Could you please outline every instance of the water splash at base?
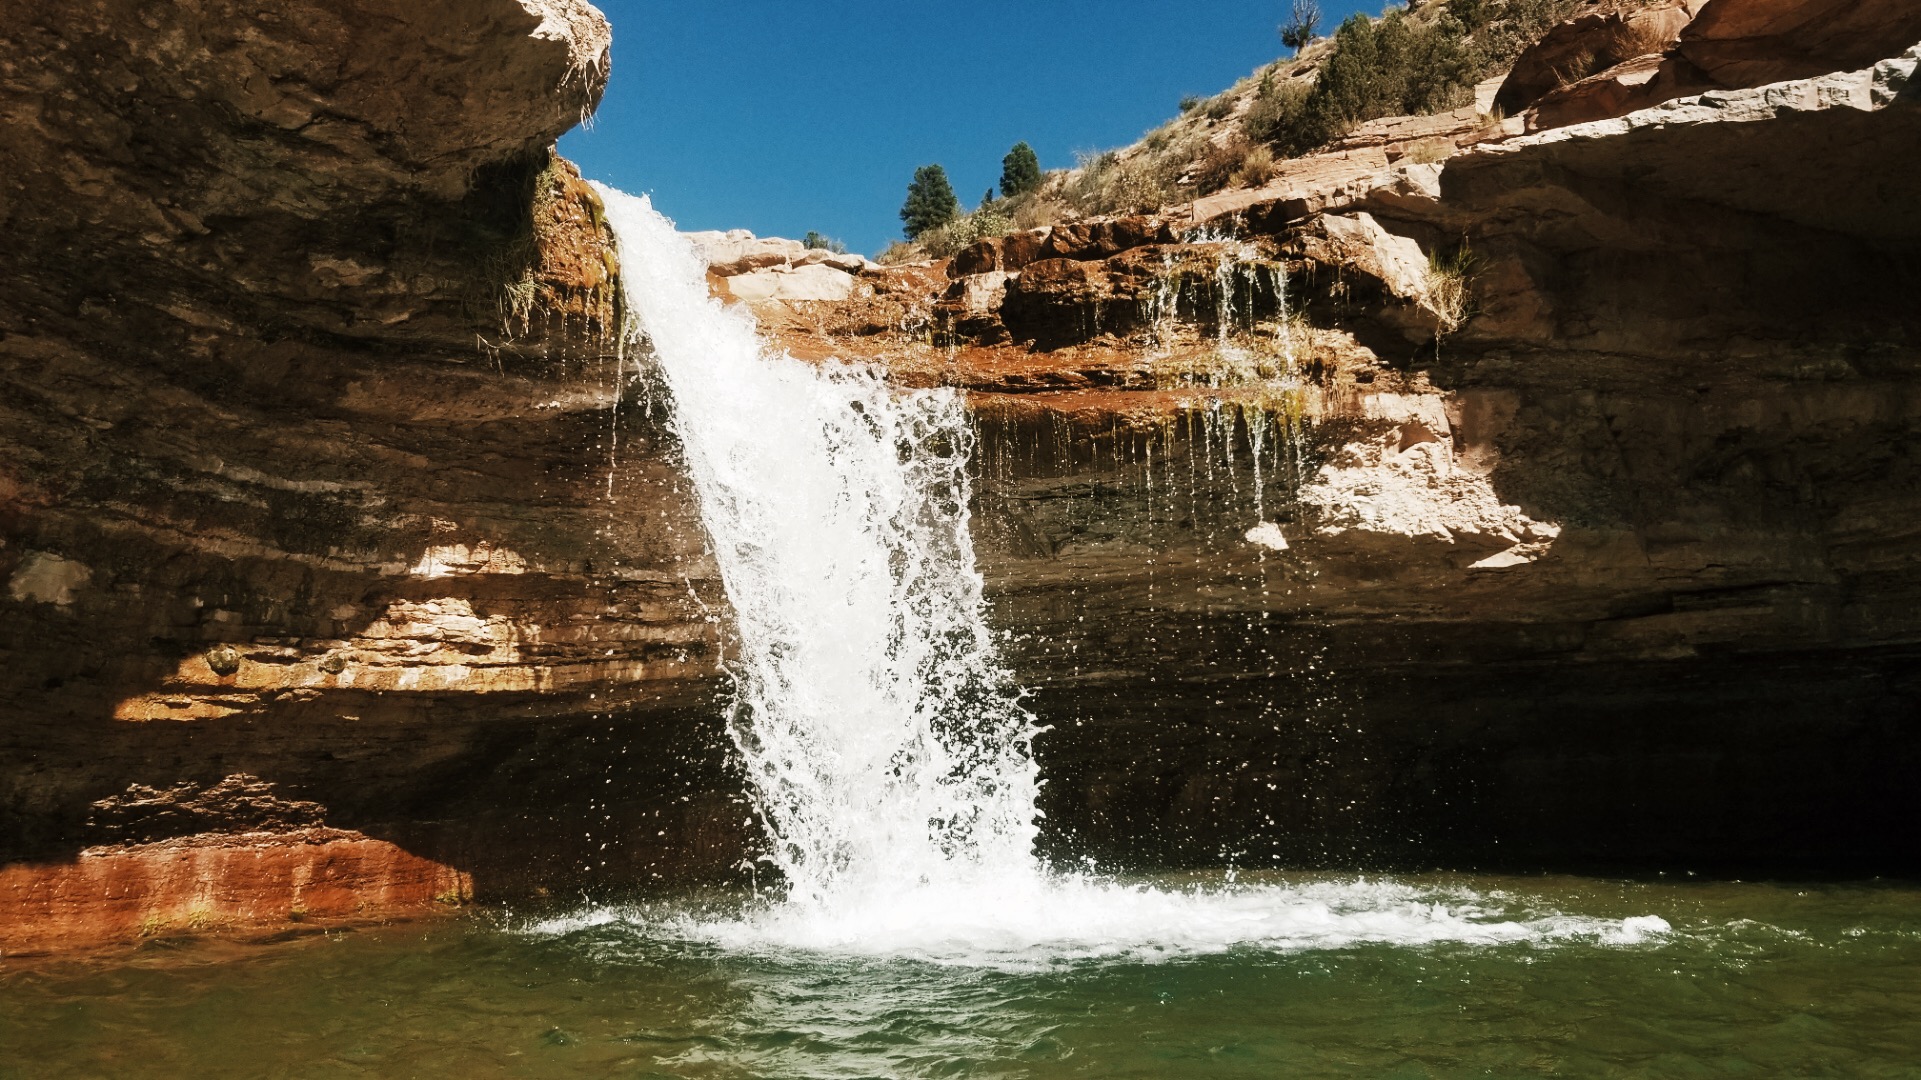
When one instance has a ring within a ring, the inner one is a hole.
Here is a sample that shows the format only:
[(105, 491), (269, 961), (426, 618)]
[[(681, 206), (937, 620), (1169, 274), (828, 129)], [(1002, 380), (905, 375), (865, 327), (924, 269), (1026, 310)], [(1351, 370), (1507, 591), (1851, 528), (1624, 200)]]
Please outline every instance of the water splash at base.
[(1616, 919), (1564, 915), (1510, 896), (1389, 881), (1244, 882), (1233, 884), (1124, 883), (1072, 875), (875, 895), (832, 910), (789, 904), (753, 907), (735, 914), (606, 907), (534, 923), (530, 931), (559, 937), (595, 927), (616, 927), (654, 941), (682, 941), (746, 955), (909, 959), (950, 966), (1027, 970), (1077, 962), (1158, 962), (1243, 951), (1286, 953), (1377, 945), (1416, 947), (1449, 944), (1480, 946), (1573, 944), (1631, 946), (1662, 940), (1671, 929), (1658, 915)]

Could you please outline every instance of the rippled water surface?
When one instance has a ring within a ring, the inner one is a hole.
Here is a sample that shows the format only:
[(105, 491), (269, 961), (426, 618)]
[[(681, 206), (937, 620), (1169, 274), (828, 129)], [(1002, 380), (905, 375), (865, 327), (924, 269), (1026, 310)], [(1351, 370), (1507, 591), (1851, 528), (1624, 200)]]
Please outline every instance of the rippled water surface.
[(1921, 890), (1901, 885), (1627, 884), (1575, 879), (1415, 878), (1378, 882), (1290, 877), (1236, 883), (1175, 881), (1075, 909), (1088, 918), (1053, 919), (1010, 910), (999, 933), (988, 911), (946, 937), (878, 925), (872, 941), (846, 927), (797, 943), (777, 918), (675, 903), (330, 934), (276, 944), (152, 943), (135, 953), (84, 963), (13, 962), (0, 969), (0, 1077), (1020, 1077), (1921, 1076)]

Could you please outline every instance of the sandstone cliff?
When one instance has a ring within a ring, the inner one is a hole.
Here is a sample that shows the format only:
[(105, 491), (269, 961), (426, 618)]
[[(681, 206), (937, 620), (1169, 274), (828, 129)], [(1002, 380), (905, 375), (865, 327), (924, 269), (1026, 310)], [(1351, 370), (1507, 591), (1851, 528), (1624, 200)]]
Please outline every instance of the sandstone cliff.
[[(1085, 219), (984, 241), (943, 262), (888, 268), (729, 234), (710, 237), (716, 292), (748, 304), (797, 354), (879, 359), (905, 384), (966, 387), (981, 431), (975, 526), (1000, 625), (1041, 720), (1050, 849), (1131, 864), (1285, 860), (1288, 864), (1903, 870), (1915, 867), (1917, 567), (1921, 201), (1912, 9), (1890, 0), (1707, 0), (1555, 30), (1474, 108), (1370, 122), (1264, 181), (1147, 215)], [(606, 74), (606, 24), (574, 0), (309, 0), (268, 10), (224, 3), (37, 5), (0, 2), (0, 91), (14, 167), (1, 179), (0, 412), (0, 950), (188, 930), (417, 913), (480, 898), (718, 876), (750, 849), (714, 701), (726, 609), (641, 356), (620, 349), (617, 269), (591, 193), (550, 145), (594, 103)], [(1511, 88), (1516, 116), (1483, 111)]]
[(618, 356), (616, 270), (592, 194), (550, 146), (595, 105), (607, 74), (608, 25), (578, 0), (315, 0), (285, 5), (6, 2), (0, 9), (0, 97), (9, 161), (0, 183), (0, 431), (0, 949), (143, 929), (391, 912), (481, 895), (702, 870), (738, 859), (739, 838), (725, 833), (702, 855), (724, 785), (712, 779), (717, 591), (696, 518), (632, 357)]
[[(843, 304), (760, 304), (800, 351), (877, 356), (907, 381), (968, 387), (983, 435), (977, 528), (999, 623), (1016, 633), (1017, 667), (1047, 724), (1048, 810), (1059, 851), (1137, 860), (1725, 868), (1751, 870), (1910, 869), (1921, 854), (1908, 777), (1921, 756), (1914, 726), (1920, 485), (1908, 451), (1921, 427), (1921, 261), (1921, 104), (1913, 87), (1921, 31), (1910, 5), (1798, 0), (1717, 0), (1640, 11), (1659, 32), (1623, 35), (1616, 17), (1579, 19), (1523, 58), (1508, 86), (1562, 54), (1635, 42), (1642, 68), (1692, 64), (1693, 75), (1625, 96), (1571, 127), (1538, 96), (1527, 114), (1496, 123), (1474, 111), (1364, 124), (1330, 152), (1284, 163), (1273, 180), (1144, 217), (1084, 220), (984, 241), (941, 263), (876, 272)], [(1878, 30), (1844, 38), (1806, 29), (1844, 23)]]

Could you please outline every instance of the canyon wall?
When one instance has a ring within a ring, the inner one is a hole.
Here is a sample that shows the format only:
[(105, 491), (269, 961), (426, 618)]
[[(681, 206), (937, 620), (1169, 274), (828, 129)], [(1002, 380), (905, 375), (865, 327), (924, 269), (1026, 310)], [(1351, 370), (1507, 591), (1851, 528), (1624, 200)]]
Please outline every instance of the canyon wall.
[(1910, 872), (1921, 862), (1921, 816), (1908, 781), (1921, 759), (1918, 670), (1921, 377), (1921, 102), (1913, 89), (1921, 27), (1898, 5), (1879, 7), (1885, 34), (1847, 47), (1888, 60), (1830, 74), (1743, 87), (1740, 79), (1805, 74), (1809, 49), (1753, 35), (1760, 6), (1784, 26), (1814, 20), (1823, 1), (1713, 0), (1667, 26), (1670, 55), (1745, 56), (1718, 70), (1727, 83), (1571, 126), (1552, 115), (1404, 117), (1361, 127), (1332, 152), (1282, 164), (1275, 180), (1150, 217), (1075, 222), (984, 241), (943, 263), (888, 269), (842, 305), (759, 305), (798, 349), (874, 356), (908, 382), (966, 386), (978, 416), (981, 468), (975, 522), (995, 612), (1041, 721), (1050, 851), (1125, 865), (1218, 863), (1712, 871), (1749, 873)]
[(0, 388), (0, 897), (0, 949), (287, 918), (377, 917), (486, 897), (719, 872), (739, 859), (738, 813), (717, 752), (718, 589), (694, 508), (636, 357), (621, 355), (616, 265), (594, 196), (551, 145), (596, 103), (607, 75), (608, 25), (577, 0), (46, 5), (9, 0), (0, 15), (0, 102), (10, 150), (0, 185)]
[[(1476, 111), (1369, 123), (1265, 183), (1135, 218), (1080, 220), (985, 241), (941, 263), (887, 267), (725, 233), (707, 237), (716, 294), (748, 305), (796, 355), (878, 360), (901, 384), (964, 387), (977, 417), (975, 535), (1007, 651), (1040, 719), (1047, 852), (1119, 866), (1241, 864), (1907, 872), (1915, 869), (1921, 478), (1909, 451), (1921, 427), (1921, 170), (1911, 13), (1881, 1), (1848, 8), (1859, 35), (1806, 34), (1832, 0), (1708, 0), (1655, 15), (1660, 34), (1604, 18), (1521, 59), (1507, 119)], [(551, 145), (595, 103), (606, 77), (607, 25), (577, 0), (309, 0), (268, 10), (223, 3), (0, 4), (0, 93), (14, 166), (0, 180), (0, 415), (0, 950), (11, 953), (196, 930), (416, 915), (465, 903), (728, 877), (755, 843), (721, 730), (726, 607), (645, 356), (622, 345), (617, 262), (594, 196)], [(1523, 86), (1592, 32), (1657, 50)]]

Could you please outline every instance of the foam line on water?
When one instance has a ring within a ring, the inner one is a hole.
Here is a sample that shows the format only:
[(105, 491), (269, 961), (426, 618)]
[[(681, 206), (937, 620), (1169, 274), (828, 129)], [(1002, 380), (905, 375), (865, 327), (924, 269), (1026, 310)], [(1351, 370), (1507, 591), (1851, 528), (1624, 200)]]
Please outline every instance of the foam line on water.
[(1033, 883), (981, 882), (977, 886), (874, 895), (827, 911), (780, 903), (735, 916), (605, 907), (535, 922), (528, 932), (557, 937), (606, 927), (645, 938), (703, 944), (738, 954), (832, 958), (909, 958), (946, 965), (1019, 969), (1080, 961), (1158, 962), (1248, 949), (1284, 953), (1374, 944), (1418, 947), (1449, 943), (1482, 946), (1575, 942), (1626, 947), (1660, 940), (1672, 930), (1658, 915), (1611, 919), (1539, 911), (1467, 890), (1439, 890), (1390, 881), (1319, 882), (1299, 885), (1267, 883), (1183, 888), (1066, 877)]

